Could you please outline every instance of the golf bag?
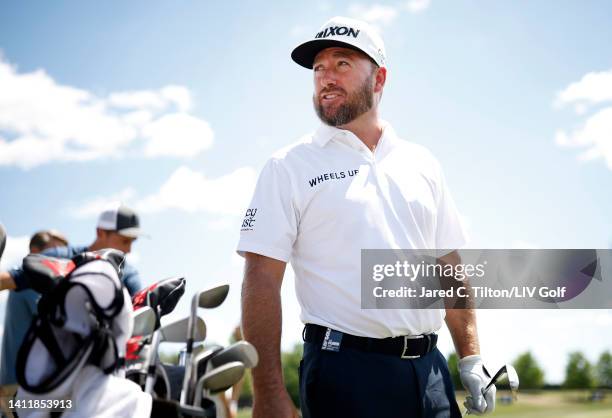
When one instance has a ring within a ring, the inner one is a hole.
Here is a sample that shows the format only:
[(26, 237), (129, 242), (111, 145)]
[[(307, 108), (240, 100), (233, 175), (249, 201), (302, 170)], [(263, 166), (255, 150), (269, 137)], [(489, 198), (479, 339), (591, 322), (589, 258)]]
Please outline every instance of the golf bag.
[[(151, 397), (141, 392), (139, 387), (121, 376), (127, 341), (132, 332), (133, 322), (130, 298), (120, 279), (124, 253), (114, 250), (82, 253), (71, 260), (61, 260), (33, 254), (24, 259), (24, 272), (29, 275), (34, 288), (42, 293), (38, 306), (38, 311), (24, 339), (17, 358), (18, 400), (30, 401), (43, 400), (72, 400), (72, 408), (64, 410), (62, 417), (104, 416), (149, 417), (151, 409)], [(50, 417), (50, 409), (18, 409), (19, 417)]]

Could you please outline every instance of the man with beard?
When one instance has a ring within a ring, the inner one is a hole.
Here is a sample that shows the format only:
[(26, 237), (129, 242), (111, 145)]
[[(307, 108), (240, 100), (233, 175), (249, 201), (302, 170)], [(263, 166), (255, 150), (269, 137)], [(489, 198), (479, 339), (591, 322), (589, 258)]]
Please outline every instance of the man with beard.
[(456, 250), (467, 242), (455, 205), (447, 187), (439, 163), (424, 147), (399, 139), (390, 125), (379, 118), (378, 108), (386, 82), (387, 72), (384, 42), (366, 23), (338, 16), (325, 23), (313, 39), (296, 47), (291, 56), (296, 63), (314, 71), (314, 108), (323, 126), (297, 143), (274, 154), (261, 172), (252, 201), (243, 220), (238, 252), (246, 258), (242, 300), (242, 325), (244, 338), (254, 344), (260, 355), (259, 365), (253, 370), (254, 400), (253, 417), (294, 417), (298, 414), (284, 386), (280, 358), (281, 310), (280, 289), (287, 261), (291, 261), (304, 329), (304, 353), (300, 368), (300, 406), (304, 418), (460, 417), (445, 359), (436, 347), (437, 333), (445, 319), (460, 357), (461, 380), (468, 392), (467, 408), (476, 415), (494, 410), (495, 389), (481, 395), (489, 379), (481, 360), (474, 312), (470, 309), (457, 310), (361, 309), (361, 249), (449, 249), (438, 252), (442, 263), (460, 263)]

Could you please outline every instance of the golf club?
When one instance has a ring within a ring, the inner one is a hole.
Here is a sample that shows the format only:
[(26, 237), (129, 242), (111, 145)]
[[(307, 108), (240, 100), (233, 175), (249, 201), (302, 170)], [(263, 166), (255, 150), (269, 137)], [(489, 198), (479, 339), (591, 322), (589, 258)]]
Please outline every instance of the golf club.
[(197, 292), (192, 299), (187, 338), (187, 344), (185, 358), (185, 362), (186, 366), (181, 393), (180, 404), (185, 405), (190, 402), (189, 395), (189, 387), (192, 377), (192, 365), (191, 356), (193, 351), (193, 347), (196, 324), (197, 311), (198, 307), (208, 309), (217, 307), (223, 303), (229, 291), (229, 285), (226, 284), (217, 286), (204, 291)]
[[(197, 316), (194, 318), (190, 317), (170, 322), (154, 332), (152, 338), (152, 340), (143, 365), (143, 370), (146, 370), (147, 375), (145, 383), (145, 393), (152, 394), (158, 367), (157, 362), (159, 344), (162, 342), (183, 342), (187, 332), (191, 330), (192, 342), (197, 341), (203, 341), (206, 336), (206, 327), (202, 318)], [(192, 322), (194, 328), (188, 328)]]
[(510, 364), (506, 364), (501, 367), (493, 377), (487, 386), (483, 389), (483, 394), (487, 393), (491, 386), (494, 384), (504, 376), (504, 374), (507, 375), (508, 380), (510, 388), (513, 393), (517, 391), (519, 386), (519, 380), (518, 375), (514, 367)]
[[(517, 373), (514, 367), (510, 364), (506, 364), (498, 370), (490, 381), (487, 385), (482, 391), (483, 396), (489, 391), (491, 387), (499, 381), (502, 377), (507, 376), (509, 385), (514, 399), (516, 396), (516, 392), (519, 386), (519, 378)], [(463, 416), (470, 414), (470, 410), (466, 409), (463, 414)], [(466, 402), (464, 405), (467, 408)]]
[[(162, 326), (160, 329), (162, 342), (167, 342), (184, 343), (189, 327), (189, 317), (185, 317), (177, 320), (168, 321), (164, 321), (165, 318), (162, 318)], [(203, 341), (206, 337), (206, 331), (207, 333), (206, 325), (203, 319), (198, 316), (196, 320), (195, 327), (194, 341)]]
[(245, 368), (253, 368), (257, 366), (258, 362), (258, 355), (254, 346), (250, 343), (246, 341), (239, 341), (222, 350), (215, 353), (210, 359), (211, 367), (215, 368), (227, 363), (235, 361), (239, 361), (244, 364)]
[(223, 347), (216, 345), (209, 347), (199, 353), (192, 358), (192, 377), (190, 383), (190, 393), (191, 393), (198, 379), (206, 373), (209, 360), (218, 353), (222, 351)]
[(156, 319), (154, 311), (149, 307), (142, 307), (134, 312), (133, 319), (134, 322), (133, 325), (132, 337), (139, 336), (147, 336), (155, 331)]
[(244, 364), (240, 362), (236, 361), (220, 366), (211, 370), (199, 379), (196, 385), (195, 402), (195, 406), (201, 406), (201, 398), (226, 390), (235, 384), (243, 377), (245, 370)]
[(245, 341), (239, 341), (226, 348), (216, 347), (207, 353), (200, 353), (194, 359), (194, 375), (195, 379), (192, 379), (192, 384), (199, 381), (200, 385), (196, 383), (189, 389), (193, 397), (193, 404), (209, 410), (214, 410), (218, 418), (226, 418), (225, 404), (221, 399), (224, 395), (220, 393), (216, 395), (206, 395), (204, 392), (204, 383), (201, 377), (212, 370), (229, 363), (237, 361), (241, 362), (245, 368), (252, 368), (256, 366), (258, 362), (258, 357), (256, 349), (249, 343)]

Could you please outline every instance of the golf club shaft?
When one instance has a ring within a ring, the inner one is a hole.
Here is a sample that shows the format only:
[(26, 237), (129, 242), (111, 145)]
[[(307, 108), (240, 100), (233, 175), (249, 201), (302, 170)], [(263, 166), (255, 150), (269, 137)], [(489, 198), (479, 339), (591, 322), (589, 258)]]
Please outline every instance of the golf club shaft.
[(189, 395), (189, 388), (191, 381), (192, 368), (191, 361), (195, 331), (195, 327), (197, 312), (197, 301), (194, 297), (191, 304), (191, 311), (188, 323), (187, 345), (185, 359), (185, 371), (180, 399), (180, 404), (185, 405), (190, 402)]
[(157, 360), (157, 353), (159, 345), (160, 339), (160, 331), (156, 330), (153, 334), (152, 340), (150, 348), (145, 366), (146, 368), (145, 393), (153, 394), (153, 389), (155, 381)]
[[(485, 396), (493, 385), (502, 377), (506, 374), (505, 372), (503, 373), (497, 373), (490, 381), (485, 388), (483, 388), (482, 392), (482, 396)], [(463, 416), (464, 416), (468, 415), (470, 411), (466, 407), (466, 409), (463, 414)]]

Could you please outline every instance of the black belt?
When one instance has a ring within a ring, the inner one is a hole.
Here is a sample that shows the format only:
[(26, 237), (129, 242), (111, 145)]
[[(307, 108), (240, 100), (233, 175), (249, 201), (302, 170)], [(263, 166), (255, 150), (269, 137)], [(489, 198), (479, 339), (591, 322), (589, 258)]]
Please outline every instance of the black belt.
[[(372, 352), (397, 356), (404, 359), (414, 359), (425, 355), (432, 351), (436, 348), (438, 335), (434, 334), (429, 334), (410, 336), (411, 335), (379, 339), (375, 338), (363, 337), (342, 333), (340, 349), (343, 347), (356, 349), (361, 351)], [(305, 342), (314, 343), (320, 346), (324, 340), (329, 328), (314, 324), (306, 324), (303, 333), (303, 338)]]

